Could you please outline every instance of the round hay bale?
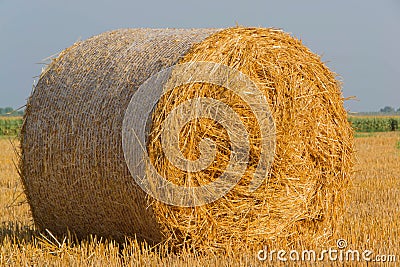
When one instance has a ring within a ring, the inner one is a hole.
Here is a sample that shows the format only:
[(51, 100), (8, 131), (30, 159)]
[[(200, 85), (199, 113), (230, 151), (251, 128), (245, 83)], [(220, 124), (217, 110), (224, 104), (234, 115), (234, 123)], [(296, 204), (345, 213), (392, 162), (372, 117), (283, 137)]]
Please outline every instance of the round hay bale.
[[(61, 53), (45, 70), (28, 102), (21, 137), (22, 158), (21, 163), (22, 178), (35, 223), (42, 229), (48, 229), (54, 234), (63, 235), (68, 229), (81, 238), (93, 234), (124, 240), (125, 236), (135, 237), (154, 243), (165, 242), (177, 247), (187, 244), (200, 248), (224, 248), (228, 245), (270, 242), (313, 244), (324, 241), (332, 234), (341, 209), (345, 189), (348, 183), (353, 163), (353, 134), (347, 118), (339, 83), (332, 72), (321, 62), (320, 58), (294, 38), (280, 30), (274, 29), (236, 27), (224, 30), (208, 29), (129, 29), (107, 32), (75, 44)], [(210, 139), (215, 143), (215, 157), (208, 167), (199, 171), (185, 171), (176, 167), (163, 151), (163, 141), (160, 132), (168, 115), (182, 103), (198, 98), (218, 99), (238, 114), (248, 134), (249, 150), (248, 162), (244, 174), (235, 186), (221, 198), (211, 202), (190, 207), (171, 205), (147, 195), (132, 176), (124, 154), (123, 139), (124, 118), (132, 98), (145, 81), (163, 69), (188, 62), (215, 62), (239, 71), (251, 79), (264, 96), (276, 129), (274, 158), (264, 182), (254, 191), (248, 189), (258, 163), (262, 159), (260, 123), (245, 100), (223, 86), (199, 82), (177, 86), (163, 95), (154, 107), (146, 125), (146, 150), (151, 164), (163, 178), (178, 186), (202, 186), (219, 178), (227, 166), (233, 152), (229, 132), (219, 123), (207, 118), (200, 118), (188, 121), (179, 133), (179, 147), (185, 158), (194, 161), (202, 157), (201, 140)]]

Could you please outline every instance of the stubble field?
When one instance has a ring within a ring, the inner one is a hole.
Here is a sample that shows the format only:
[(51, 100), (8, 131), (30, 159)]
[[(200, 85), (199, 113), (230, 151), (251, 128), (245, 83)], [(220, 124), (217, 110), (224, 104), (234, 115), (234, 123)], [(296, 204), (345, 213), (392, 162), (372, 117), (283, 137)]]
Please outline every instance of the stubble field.
[[(2, 137), (0, 141), (0, 265), (23, 266), (118, 266), (126, 265), (135, 266), (175, 266), (179, 265), (188, 266), (249, 266), (286, 264), (290, 262), (279, 262), (275, 255), (274, 260), (260, 261), (257, 256), (257, 251), (251, 251), (244, 248), (240, 250), (233, 250), (225, 255), (197, 255), (187, 252), (183, 252), (179, 255), (160, 255), (160, 253), (134, 241), (124, 245), (120, 245), (95, 238), (80, 243), (74, 242), (72, 238), (59, 239), (54, 238), (48, 233), (40, 233), (35, 229), (23, 191), (15, 165), (17, 158), (14, 148), (9, 139)], [(352, 185), (348, 192), (346, 211), (330, 246), (335, 247), (335, 240), (342, 239), (347, 242), (346, 249), (362, 251), (371, 250), (370, 259), (378, 261), (386, 261), (385, 265), (394, 266), (400, 262), (400, 132), (391, 132), (387, 133), (360, 133), (356, 134), (357, 163)], [(349, 261), (345, 263), (339, 259), (328, 263), (336, 266), (367, 264), (364, 262)], [(14, 140), (14, 146), (18, 148), (18, 141)], [(328, 248), (315, 248), (316, 252)], [(310, 260), (301, 263), (313, 264)], [(394, 260), (398, 263), (388, 263)]]

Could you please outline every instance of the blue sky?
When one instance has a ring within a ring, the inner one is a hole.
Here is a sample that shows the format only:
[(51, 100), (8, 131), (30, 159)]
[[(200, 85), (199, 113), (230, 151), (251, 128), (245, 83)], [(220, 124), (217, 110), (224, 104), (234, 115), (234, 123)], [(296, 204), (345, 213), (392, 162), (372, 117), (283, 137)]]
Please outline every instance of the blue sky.
[(346, 0), (329, 1), (315, 0), (293, 1), (227, 1), (223, 0), (181, 1), (91, 1), (62, 1), (38, 0), (33, 1), (11, 0), (0, 0), (0, 107), (9, 106), (16, 108), (24, 105), (32, 89), (32, 84), (43, 67), (42, 60), (68, 47), (78, 40), (87, 38), (105, 31), (120, 28), (135, 28), (139, 27), (160, 28), (177, 28), (228, 27), (238, 24), (246, 26), (275, 27), (281, 28), (299, 38), (316, 53), (320, 54), (329, 67), (341, 76), (344, 82), (343, 91), (345, 97), (356, 96), (358, 101), (346, 101), (346, 108), (352, 111), (376, 111), (387, 105), (400, 108), (400, 1), (396, 0)]

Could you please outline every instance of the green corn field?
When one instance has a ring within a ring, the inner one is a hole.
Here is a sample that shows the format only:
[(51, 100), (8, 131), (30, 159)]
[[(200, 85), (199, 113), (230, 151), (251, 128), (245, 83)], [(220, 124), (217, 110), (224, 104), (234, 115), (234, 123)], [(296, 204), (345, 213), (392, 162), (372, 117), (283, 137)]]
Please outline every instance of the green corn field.
[[(356, 116), (349, 116), (348, 120), (352, 125), (356, 133), (357, 132), (379, 132), (400, 131), (400, 116), (387, 117), (383, 116), (378, 117)], [(0, 117), (0, 136), (17, 136), (20, 132), (23, 120), (22, 117)]]
[(356, 132), (381, 132), (396, 131), (400, 130), (400, 116), (396, 117), (380, 117), (350, 116), (348, 119), (352, 126)]
[(20, 131), (23, 121), (22, 117), (0, 117), (0, 136), (17, 136), (20, 132)]

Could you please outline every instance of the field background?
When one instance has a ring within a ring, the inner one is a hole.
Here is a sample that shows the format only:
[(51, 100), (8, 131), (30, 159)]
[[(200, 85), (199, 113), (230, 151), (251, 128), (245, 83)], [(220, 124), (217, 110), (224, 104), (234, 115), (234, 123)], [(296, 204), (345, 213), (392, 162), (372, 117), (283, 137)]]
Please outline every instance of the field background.
[[(163, 253), (132, 241), (128, 244), (117, 244), (95, 238), (80, 243), (74, 242), (72, 237), (61, 240), (54, 239), (49, 233), (39, 233), (35, 229), (23, 191), (15, 165), (17, 161), (18, 139), (10, 137), (1, 137), (0, 143), (0, 266), (111, 266), (121, 266), (127, 264), (133, 266), (175, 266), (179, 265), (190, 266), (267, 266), (268, 262), (260, 262), (256, 256), (256, 252), (244, 248), (228, 252), (224, 255), (197, 255), (187, 252), (183, 252), (179, 255), (159, 255)], [(400, 131), (384, 132), (357, 133), (355, 141), (357, 153), (356, 171), (353, 177), (352, 185), (348, 192), (346, 210), (342, 221), (338, 222), (339, 227), (334, 239), (345, 239), (348, 243), (348, 248), (361, 250), (368, 249), (372, 250), (374, 254), (395, 255), (400, 263)], [(342, 262), (336, 262), (336, 266), (343, 266)], [(277, 262), (271, 262), (270, 266), (276, 266)], [(277, 244), (275, 248), (286, 249)], [(19, 126), (15, 126), (17, 133)], [(389, 266), (396, 266), (395, 262)], [(11, 121), (16, 119), (6, 118)]]
[(10, 117), (0, 116), (0, 137), (3, 136), (15, 136), (19, 134), (23, 121), (22, 117)]
[(386, 115), (388, 116), (349, 116), (348, 120), (349, 120), (353, 127), (356, 132), (377, 132), (396, 131), (400, 130), (400, 116), (393, 116)]
[[(354, 115), (350, 115), (348, 119), (351, 124), (356, 132), (379, 132), (396, 131), (400, 131), (400, 115), (378, 115), (380, 116), (372, 115), (358, 116)], [(23, 121), (22, 117), (12, 117), (0, 116), (0, 136), (15, 136), (19, 134)]]

